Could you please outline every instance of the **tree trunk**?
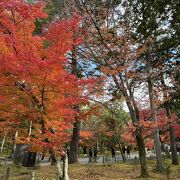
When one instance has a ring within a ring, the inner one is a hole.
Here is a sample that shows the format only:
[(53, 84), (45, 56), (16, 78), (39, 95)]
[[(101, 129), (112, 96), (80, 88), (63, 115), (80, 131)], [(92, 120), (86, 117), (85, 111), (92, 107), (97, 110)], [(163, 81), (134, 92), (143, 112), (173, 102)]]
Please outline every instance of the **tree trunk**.
[[(141, 174), (140, 176), (145, 178), (148, 177), (149, 177), (147, 163), (145, 147), (144, 140), (143, 138), (141, 129), (136, 129), (136, 140), (138, 148), (140, 162), (141, 170)], [(126, 100), (127, 105), (133, 122), (136, 123), (139, 121), (139, 116), (137, 116), (138, 112), (137, 107), (135, 108), (134, 109), (130, 102), (129, 100), (130, 99)], [(135, 101), (134, 102), (135, 104)]]
[(60, 161), (57, 157), (56, 161), (57, 171), (58, 176), (58, 180), (63, 180), (63, 172)]
[(2, 154), (3, 150), (6, 137), (6, 132), (5, 132), (2, 142), (0, 151)]
[[(136, 140), (138, 148), (140, 162), (141, 170), (141, 174), (140, 176), (145, 178), (148, 177), (149, 177), (147, 163), (146, 154), (144, 140), (143, 138), (141, 129), (136, 129)], [(126, 101), (127, 105), (129, 109), (132, 120), (135, 123), (137, 123), (139, 120), (137, 116), (137, 110), (134, 110), (130, 102), (128, 101)]]
[(14, 159), (14, 155), (16, 148), (16, 139), (18, 136), (18, 129), (15, 134), (14, 140), (13, 153), (13, 157)]
[[(174, 129), (173, 128), (171, 123), (169, 126), (170, 142), (171, 156), (172, 160), (172, 164), (176, 165), (180, 164), (179, 163), (177, 152), (175, 141)], [(164, 80), (163, 76), (162, 74), (161, 81), (163, 87), (163, 91), (164, 101), (167, 101), (168, 100), (167, 87)], [(170, 121), (170, 123), (174, 122), (172, 121), (172, 117), (170, 108), (170, 104), (168, 103), (166, 104), (165, 105), (167, 116)]]
[[(76, 121), (73, 126), (73, 131), (70, 144), (69, 159), (69, 163), (72, 164), (78, 162), (78, 159), (77, 154), (79, 141), (80, 131), (80, 120), (79, 122), (78, 117), (76, 117)], [(72, 52), (71, 63), (72, 69), (71, 73), (78, 78), (80, 78), (79, 75), (78, 65), (77, 64), (76, 49), (77, 48), (73, 47)], [(79, 106), (76, 106), (75, 108), (78, 113), (79, 111)]]
[(157, 171), (161, 171), (160, 172), (164, 170), (163, 162), (161, 149), (161, 145), (159, 137), (159, 131), (158, 127), (155, 127), (154, 132), (154, 140), (155, 146), (156, 158), (156, 162), (157, 164), (156, 165)]
[(116, 137), (119, 148), (122, 158), (125, 163), (126, 159), (126, 158), (122, 150), (122, 147), (120, 142), (118, 138)]
[(31, 136), (32, 130), (32, 121), (30, 121), (29, 128), (28, 136)]
[(171, 154), (172, 160), (172, 164), (177, 165), (179, 164), (178, 155), (177, 156), (177, 151), (175, 143), (174, 129), (173, 129), (172, 125), (169, 126), (170, 140), (170, 144)]
[[(154, 132), (154, 141), (155, 145), (156, 159), (156, 167), (157, 171), (161, 171), (160, 172), (164, 170), (162, 155), (161, 148), (161, 144), (159, 136), (159, 131), (158, 127), (155, 127)], [(151, 111), (152, 121), (156, 122), (157, 120), (155, 110), (155, 106), (154, 97), (153, 86), (151, 77), (148, 77), (148, 87), (149, 93), (150, 107)]]
[(68, 171), (68, 160), (67, 153), (63, 159), (63, 176), (64, 180), (69, 180)]
[(147, 163), (146, 154), (144, 140), (142, 136), (142, 133), (140, 129), (139, 129), (136, 134), (136, 139), (138, 147), (139, 156), (141, 168), (141, 177), (145, 178), (148, 177), (149, 177)]
[(67, 153), (66, 155), (62, 157), (63, 162), (63, 166), (62, 166), (60, 161), (57, 157), (56, 160), (57, 172), (58, 176), (58, 180), (69, 180), (68, 171), (68, 162)]
[[(119, 90), (122, 91), (123, 95), (125, 98), (126, 103), (129, 110), (130, 115), (133, 123), (137, 123), (139, 120), (139, 111), (135, 100), (134, 99), (133, 94), (129, 85), (128, 82), (127, 78), (124, 79), (126, 79), (125, 82), (121, 76), (119, 76), (121, 82), (120, 84), (115, 76), (113, 76), (113, 78), (114, 82)], [(145, 150), (144, 139), (143, 139), (141, 130), (140, 129), (137, 131), (136, 138), (138, 148), (140, 161), (141, 171), (141, 177), (149, 177), (147, 165), (147, 162)], [(123, 84), (126, 83), (126, 86)]]
[(171, 120), (169, 127), (170, 142), (171, 155), (172, 163), (172, 164), (176, 165), (180, 164), (179, 163), (177, 152), (175, 141), (174, 129), (173, 128), (171, 122), (172, 122), (172, 118), (171, 113), (169, 107), (166, 107), (167, 117), (168, 115), (169, 120)]
[(80, 133), (80, 121), (76, 121), (74, 124), (72, 137), (71, 140), (70, 144), (69, 159), (69, 163), (72, 164), (78, 162), (77, 152), (78, 150), (79, 137)]

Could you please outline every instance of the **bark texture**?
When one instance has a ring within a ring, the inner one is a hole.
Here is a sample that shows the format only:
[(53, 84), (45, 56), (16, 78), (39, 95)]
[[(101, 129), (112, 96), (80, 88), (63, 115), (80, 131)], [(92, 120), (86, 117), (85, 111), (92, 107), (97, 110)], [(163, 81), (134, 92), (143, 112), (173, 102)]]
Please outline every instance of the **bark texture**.
[[(69, 163), (72, 164), (78, 162), (78, 159), (77, 154), (79, 141), (80, 133), (80, 120), (79, 122), (78, 117), (76, 117), (76, 121), (73, 126), (73, 131), (70, 144), (69, 159)], [(72, 56), (71, 60), (72, 72), (70, 72), (78, 78), (80, 78), (79, 73), (77, 61), (76, 52), (76, 48), (74, 47), (72, 51)], [(75, 108), (77, 112), (79, 112), (79, 108), (77, 105)]]
[[(159, 135), (159, 131), (158, 127), (155, 127), (154, 132), (154, 140), (156, 156), (156, 167), (157, 171), (161, 171), (160, 172), (164, 170), (163, 159), (162, 160), (161, 144)], [(150, 75), (147, 80), (148, 84), (149, 96), (150, 105), (151, 113), (151, 117), (152, 121), (156, 122), (157, 120), (155, 109), (154, 93), (153, 88), (152, 78)], [(151, 72), (148, 73), (151, 75)]]
[(163, 76), (161, 77), (161, 81), (163, 88), (163, 94), (165, 103), (166, 101), (165, 105), (167, 116), (170, 121), (169, 129), (170, 141), (171, 156), (172, 160), (172, 164), (176, 165), (180, 164), (179, 163), (177, 152), (175, 141), (174, 129), (173, 128), (172, 123), (173, 123), (171, 111), (170, 104), (169, 102), (166, 102), (168, 100), (167, 87), (164, 80)]
[[(139, 120), (139, 110), (138, 108), (135, 100), (133, 94), (131, 87), (129, 85), (128, 79), (125, 77), (123, 80), (122, 76), (119, 76), (120, 82), (114, 75), (113, 77), (114, 83), (115, 83), (118, 89), (122, 91), (124, 97), (128, 108), (130, 113), (131, 118), (133, 123), (137, 123)], [(137, 126), (136, 133), (136, 140), (138, 148), (140, 161), (141, 173), (141, 175), (140, 176), (145, 178), (148, 177), (149, 177), (147, 163), (146, 153), (145, 148), (144, 140), (143, 138), (141, 128), (140, 130)]]
[(170, 125), (169, 127), (170, 141), (171, 156), (172, 158), (172, 164), (177, 165), (179, 164), (178, 155), (177, 156), (177, 151), (176, 147), (175, 142), (174, 130), (172, 126)]
[(72, 137), (71, 140), (70, 144), (69, 159), (69, 163), (72, 164), (78, 162), (77, 152), (78, 150), (79, 137), (80, 131), (80, 122), (78, 121), (77, 120), (74, 124)]
[(145, 177), (143, 178), (149, 177), (147, 163), (146, 154), (144, 140), (142, 136), (141, 130), (139, 129), (136, 134), (136, 139), (138, 147), (139, 156), (141, 168), (141, 177)]

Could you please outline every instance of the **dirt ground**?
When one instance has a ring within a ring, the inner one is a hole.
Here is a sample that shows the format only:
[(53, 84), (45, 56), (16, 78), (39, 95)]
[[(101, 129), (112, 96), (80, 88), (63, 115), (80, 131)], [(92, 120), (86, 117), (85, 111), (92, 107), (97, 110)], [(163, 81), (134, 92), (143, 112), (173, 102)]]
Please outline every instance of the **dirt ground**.
[[(140, 173), (140, 166), (137, 164), (114, 164), (110, 165), (91, 165), (85, 166), (79, 165), (72, 165), (70, 168), (70, 169), (69, 173), (72, 180), (116, 180), (141, 179), (145, 179), (139, 177)], [(145, 178), (151, 180), (151, 179), (156, 180), (161, 180), (169, 179), (180, 180), (180, 166), (172, 166), (170, 169), (170, 173), (167, 173), (166, 171), (160, 174), (156, 173), (155, 174), (154, 166), (153, 168), (150, 164), (149, 169), (150, 178)]]
[[(81, 165), (79, 164), (69, 165), (69, 174), (70, 180), (113, 180), (144, 179), (139, 177), (140, 173), (140, 167), (138, 163), (135, 163), (130, 162), (126, 163), (110, 164), (103, 165), (97, 164), (91, 163), (93, 164)], [(29, 180), (32, 172), (36, 173), (35, 174), (35, 180), (56, 180), (57, 175), (56, 172), (56, 167), (54, 166), (50, 166), (31, 168), (17, 167), (19, 166), (10, 165), (11, 171), (10, 180)], [(163, 180), (167, 179), (174, 180), (180, 180), (180, 165), (176, 166), (172, 166), (168, 161), (165, 166), (171, 165), (170, 166), (170, 168), (168, 172), (166, 171), (160, 174), (156, 173), (154, 170), (155, 166), (155, 162), (153, 161), (149, 161), (149, 171), (150, 177), (145, 179), (152, 180)], [(1, 166), (0, 167), (0, 180), (4, 179), (3, 175), (5, 174), (7, 167)]]

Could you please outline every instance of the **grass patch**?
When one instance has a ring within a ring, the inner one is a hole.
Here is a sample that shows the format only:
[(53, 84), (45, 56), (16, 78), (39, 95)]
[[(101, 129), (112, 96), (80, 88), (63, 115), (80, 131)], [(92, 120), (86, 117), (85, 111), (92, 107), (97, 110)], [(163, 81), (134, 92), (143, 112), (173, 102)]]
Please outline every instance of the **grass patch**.
[[(51, 180), (56, 179), (56, 168), (53, 166), (49, 166), (34, 168), (28, 168), (20, 166), (15, 165), (11, 165), (10, 168), (11, 168), (10, 175), (10, 179), (8, 180), (29, 180), (31, 176), (32, 172), (35, 172), (35, 180)], [(0, 179), (4, 179), (3, 178), (5, 175), (7, 167), (2, 167), (1, 165), (0, 170)]]

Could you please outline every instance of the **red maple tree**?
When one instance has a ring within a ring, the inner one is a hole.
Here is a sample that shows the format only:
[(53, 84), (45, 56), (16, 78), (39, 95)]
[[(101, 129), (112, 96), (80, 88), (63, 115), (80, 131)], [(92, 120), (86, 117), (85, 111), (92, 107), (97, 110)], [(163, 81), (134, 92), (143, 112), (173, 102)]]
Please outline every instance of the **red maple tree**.
[[(75, 18), (71, 20), (56, 21), (45, 27), (42, 35), (33, 35), (35, 28), (35, 24), (34, 23), (37, 18), (44, 18), (48, 16), (43, 12), (44, 4), (42, 3), (35, 3), (31, 4), (21, 0), (14, 1), (12, 0), (4, 0), (0, 2), (0, 61), (1, 65), (0, 70), (0, 104), (1, 118), (8, 126), (7, 122), (16, 121), (17, 125), (14, 122), (15, 129), (19, 131), (20, 137), (18, 141), (33, 144), (34, 148), (46, 147), (51, 148), (60, 153), (64, 145), (68, 140), (69, 134), (69, 130), (72, 126), (76, 113), (74, 106), (85, 101), (80, 95), (83, 90), (80, 85), (84, 82), (79, 82), (77, 78), (70, 73), (68, 69), (68, 62), (66, 56), (68, 51), (81, 43), (82, 39), (78, 38), (74, 39), (73, 35), (77, 28), (79, 23), (79, 19)], [(27, 124), (22, 129), (22, 125), (25, 121)], [(30, 128), (26, 128), (30, 123), (32, 126)], [(36, 147), (38, 143), (40, 146)]]

